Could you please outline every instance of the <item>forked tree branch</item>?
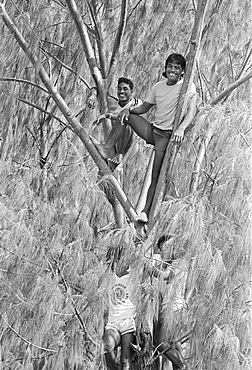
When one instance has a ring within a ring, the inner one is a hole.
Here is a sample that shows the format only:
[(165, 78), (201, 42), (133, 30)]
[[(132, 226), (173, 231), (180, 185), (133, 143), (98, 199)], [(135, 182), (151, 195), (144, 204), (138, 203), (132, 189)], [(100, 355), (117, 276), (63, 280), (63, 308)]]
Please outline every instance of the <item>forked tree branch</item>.
[(107, 111), (107, 96), (105, 87), (103, 79), (100, 70), (97, 65), (93, 49), (90, 40), (88, 33), (87, 28), (83, 21), (80, 13), (76, 4), (74, 0), (66, 0), (69, 9), (78, 31), (87, 60), (91, 74), (95, 81), (99, 94), (101, 105), (101, 111), (103, 112)]
[(67, 128), (72, 129), (72, 127), (68, 125), (66, 125), (66, 123), (52, 113), (44, 109), (39, 106), (28, 101), (22, 98), (19, 98), (20, 101), (40, 111), (48, 115), (48, 116), (53, 118), (59, 122), (65, 127), (69, 127)]
[(60, 64), (63, 67), (74, 74), (75, 75), (84, 83), (89, 90), (91, 90), (92, 86), (80, 75), (70, 67), (64, 63), (58, 58), (48, 51), (49, 50), (43, 49), (43, 52), (47, 54)]
[(101, 27), (95, 16), (94, 11), (92, 4), (90, 4), (90, 1), (87, 1), (90, 14), (92, 21), (93, 21), (96, 33), (97, 39), (96, 39), (99, 57), (101, 73), (103, 78), (105, 79), (106, 78), (107, 70), (106, 60), (105, 51), (105, 46), (103, 40), (102, 32)]
[(36, 69), (38, 75), (56, 104), (72, 128), (75, 133), (83, 143), (96, 164), (103, 174), (108, 176), (110, 183), (112, 183), (117, 197), (124, 209), (128, 217), (133, 221), (136, 219), (136, 212), (123, 191), (118, 182), (90, 140), (86, 130), (82, 126), (57, 90), (52, 81), (38, 59), (31, 50), (28, 43), (24, 38), (12, 21), (5, 9), (3, 3), (0, 3), (1, 15), (4, 22), (7, 27), (13, 35), (17, 42)]

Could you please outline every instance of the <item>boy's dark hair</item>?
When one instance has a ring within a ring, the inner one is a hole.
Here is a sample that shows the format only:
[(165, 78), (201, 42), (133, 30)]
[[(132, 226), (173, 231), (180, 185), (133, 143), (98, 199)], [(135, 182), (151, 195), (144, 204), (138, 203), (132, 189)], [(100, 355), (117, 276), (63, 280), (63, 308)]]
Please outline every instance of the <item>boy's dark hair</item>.
[[(175, 53), (171, 54), (170, 54), (166, 60), (165, 65), (165, 70), (169, 62), (170, 63), (174, 63), (179, 64), (182, 68), (183, 72), (185, 70), (186, 66), (186, 61), (184, 57), (181, 54)], [(166, 71), (165, 71), (164, 71), (162, 75), (165, 77), (166, 77)]]
[(171, 238), (171, 235), (163, 235), (160, 237), (159, 238), (157, 242), (157, 247), (160, 251), (161, 249), (163, 244)]
[(123, 82), (129, 85), (130, 89), (132, 90), (134, 89), (134, 85), (132, 81), (132, 80), (129, 79), (124, 77), (120, 77), (118, 80), (118, 84), (116, 85), (120, 86), (118, 85)]

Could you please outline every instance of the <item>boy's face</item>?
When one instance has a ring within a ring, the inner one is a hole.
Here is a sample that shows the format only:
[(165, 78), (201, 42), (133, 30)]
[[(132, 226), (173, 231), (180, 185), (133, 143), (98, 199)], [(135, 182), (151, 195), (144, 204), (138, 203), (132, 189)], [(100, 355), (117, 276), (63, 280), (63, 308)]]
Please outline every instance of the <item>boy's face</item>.
[(160, 246), (160, 253), (162, 260), (168, 261), (173, 259), (173, 253), (175, 238), (173, 237), (170, 238)]
[(130, 88), (130, 86), (124, 82), (121, 82), (118, 86), (117, 93), (117, 97), (118, 95), (119, 102), (127, 102), (131, 99), (133, 92)]
[(175, 62), (168, 62), (168, 63), (165, 70), (167, 79), (168, 79), (167, 84), (169, 85), (173, 85), (177, 83), (181, 78), (181, 73), (182, 75), (183, 70), (180, 64), (178, 64)]

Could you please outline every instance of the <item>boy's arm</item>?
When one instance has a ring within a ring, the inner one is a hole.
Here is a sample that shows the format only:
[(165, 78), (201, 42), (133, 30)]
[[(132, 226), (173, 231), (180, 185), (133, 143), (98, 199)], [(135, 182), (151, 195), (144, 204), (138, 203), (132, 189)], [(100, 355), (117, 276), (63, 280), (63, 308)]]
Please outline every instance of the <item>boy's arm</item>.
[(189, 104), (187, 113), (185, 115), (182, 120), (181, 124), (179, 126), (175, 131), (173, 136), (173, 140), (174, 144), (178, 144), (177, 145), (181, 143), (183, 139), (185, 130), (191, 123), (195, 116), (196, 112), (196, 104), (197, 98), (195, 93), (191, 98), (188, 103)]
[(124, 124), (124, 120), (126, 120), (127, 121), (129, 116), (131, 113), (134, 114), (139, 115), (143, 114), (147, 112), (152, 108), (154, 104), (147, 103), (146, 100), (143, 104), (137, 107), (129, 108), (127, 108), (121, 111), (118, 116), (121, 122), (121, 124)]
[[(160, 279), (168, 280), (172, 278), (174, 274), (174, 270), (172, 266), (171, 265), (167, 263), (166, 268), (164, 271), (162, 267), (165, 262), (159, 259), (160, 260), (153, 259), (152, 263), (147, 263), (145, 267), (145, 272), (146, 272), (148, 276), (153, 276), (157, 278), (162, 278)], [(154, 265), (153, 263), (154, 261)]]

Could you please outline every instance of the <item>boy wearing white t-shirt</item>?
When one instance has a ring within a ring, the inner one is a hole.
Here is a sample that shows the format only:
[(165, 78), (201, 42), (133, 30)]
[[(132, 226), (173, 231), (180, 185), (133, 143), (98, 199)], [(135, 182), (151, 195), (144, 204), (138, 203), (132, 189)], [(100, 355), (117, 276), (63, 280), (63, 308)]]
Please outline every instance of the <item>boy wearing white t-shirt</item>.
[[(94, 139), (91, 139), (103, 158), (108, 159), (111, 155), (111, 151), (118, 140), (123, 136), (128, 125), (143, 139), (149, 144), (154, 145), (155, 154), (154, 158), (151, 183), (147, 194), (147, 198), (145, 206), (137, 219), (142, 222), (148, 222), (148, 216), (152, 203), (160, 171), (165, 154), (167, 146), (172, 134), (173, 126), (179, 98), (180, 91), (182, 86), (182, 77), (186, 67), (186, 62), (184, 57), (180, 54), (174, 54), (169, 55), (165, 63), (165, 70), (163, 75), (167, 80), (156, 83), (151, 90), (143, 104), (140, 106), (122, 110), (119, 114), (115, 122), (114, 128), (105, 142), (101, 144)], [(187, 107), (187, 111), (183, 113), (182, 121), (174, 133), (174, 143), (179, 144), (182, 142), (185, 129), (191, 124), (196, 112), (196, 88), (192, 82), (189, 92)], [(152, 124), (140, 116), (149, 111), (154, 106), (156, 106), (155, 119)]]
[[(113, 100), (109, 99), (109, 113), (100, 116), (97, 121), (99, 123), (100, 120), (107, 118), (111, 120), (112, 124), (112, 133), (113, 131), (113, 126), (116, 119), (119, 114), (123, 109), (127, 109), (140, 106), (142, 103), (141, 99), (135, 97), (134, 85), (132, 81), (125, 77), (119, 77), (117, 84), (117, 94), (118, 100), (115, 105)], [(124, 134), (115, 144), (114, 148), (115, 152), (111, 156), (108, 161), (115, 164), (119, 164), (124, 156), (132, 145), (134, 132), (130, 126), (128, 125), (125, 130)]]

